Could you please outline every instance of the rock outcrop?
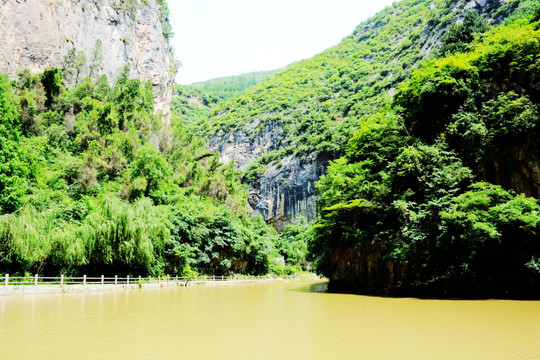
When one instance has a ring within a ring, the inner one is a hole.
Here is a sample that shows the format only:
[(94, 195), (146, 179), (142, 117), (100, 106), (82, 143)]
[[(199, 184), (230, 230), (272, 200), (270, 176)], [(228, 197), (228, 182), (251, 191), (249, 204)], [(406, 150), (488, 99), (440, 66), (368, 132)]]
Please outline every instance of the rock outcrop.
[(20, 70), (27, 69), (34, 73), (41, 72), (50, 66), (72, 68), (73, 77), (66, 79), (68, 85), (73, 85), (76, 81), (88, 76), (95, 78), (102, 74), (106, 74), (112, 84), (121, 75), (127, 71), (129, 77), (151, 82), (154, 88), (155, 106), (156, 112), (162, 114), (162, 120), (166, 126), (170, 118), (170, 103), (175, 76), (174, 63), (168, 41), (164, 32), (163, 9), (157, 0), (133, 1), (105, 0), (36, 0), (28, 1), (2, 0), (0, 10), (0, 35), (2, 39), (2, 51), (0, 55), (0, 72), (15, 78)]
[(402, 281), (405, 277), (407, 270), (407, 265), (397, 265), (389, 261), (384, 260), (381, 250), (377, 244), (367, 242), (356, 246), (348, 248), (338, 247), (331, 250), (329, 261), (329, 268), (331, 281), (329, 285), (329, 290), (333, 292), (350, 292), (362, 294), (375, 294), (379, 295), (400, 294)]
[[(314, 152), (300, 157), (292, 154), (284, 156), (278, 163), (272, 162), (265, 166), (260, 167), (265, 171), (249, 183), (249, 197), (248, 202), (252, 209), (260, 213), (267, 222), (271, 224), (280, 232), (287, 224), (294, 223), (299, 216), (303, 216), (308, 220), (316, 219), (316, 200), (315, 183), (323, 173), (329, 161), (329, 157), (322, 153)], [(281, 124), (268, 124), (253, 133), (259, 126), (258, 121), (249, 124), (249, 128), (228, 132), (221, 130), (210, 137), (207, 146), (209, 150), (219, 152), (221, 161), (228, 164), (233, 160), (237, 169), (243, 171), (253, 162), (262, 156), (278, 149), (285, 144), (285, 136)]]
[(295, 223), (298, 216), (304, 216), (309, 222), (317, 217), (316, 208), (316, 201), (315, 182), (319, 179), (327, 165), (327, 160), (318, 153), (312, 153), (303, 158), (292, 155), (285, 156), (278, 165), (272, 163), (267, 166), (262, 177), (258, 178), (249, 185), (250, 196), (248, 201), (251, 207), (261, 213), (266, 221), (274, 226), (278, 231), (282, 231), (287, 224)]

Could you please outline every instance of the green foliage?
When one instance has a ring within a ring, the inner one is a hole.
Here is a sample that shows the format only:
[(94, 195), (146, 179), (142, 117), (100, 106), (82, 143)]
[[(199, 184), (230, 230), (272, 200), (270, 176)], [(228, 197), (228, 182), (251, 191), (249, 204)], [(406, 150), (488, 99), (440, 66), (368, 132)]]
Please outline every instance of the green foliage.
[(97, 39), (92, 52), (89, 65), (89, 76), (92, 78), (98, 74), (103, 70), (103, 47), (101, 39)]
[(146, 273), (162, 252), (169, 235), (164, 209), (155, 207), (147, 200), (142, 200), (131, 205), (114, 198), (88, 204), (80, 203), (71, 204), (61, 203), (41, 212), (31, 205), (24, 208), (20, 214), (6, 215), (0, 219), (0, 241), (9, 249), (8, 257), (24, 271), (40, 272), (47, 262), (49, 271), (64, 271), (87, 270), (94, 274), (100, 271), (127, 273), (132, 272)]
[[(134, 160), (132, 164), (132, 169), (131, 174), (134, 183), (138, 183), (145, 186), (142, 190), (145, 197), (150, 197), (159, 203), (167, 191), (167, 179), (173, 174), (168, 164), (159, 151), (153, 145), (145, 145), (138, 149), (134, 156)], [(134, 197), (138, 197), (143, 194), (137, 194), (137, 190), (134, 186), (134, 191), (132, 191)]]
[(304, 217), (300, 217), (297, 224), (288, 224), (283, 230), (277, 242), (278, 250), (284, 257), (285, 263), (293, 265), (306, 264), (306, 260), (308, 256), (308, 250), (307, 248), (308, 244), (311, 240), (310, 226)]
[(438, 51), (441, 56), (446, 56), (458, 52), (463, 52), (469, 49), (469, 44), (473, 41), (475, 37), (487, 31), (488, 27), (485, 20), (475, 11), (471, 10), (466, 13), (462, 23), (450, 26), (446, 34), (441, 41), (441, 45)]
[(215, 79), (189, 85), (176, 85), (174, 88), (174, 95), (171, 105), (172, 110), (178, 117), (182, 118), (184, 124), (191, 125), (199, 123), (208, 117), (212, 110), (218, 104), (235, 96), (247, 89), (265, 80), (274, 75), (278, 71), (265, 71), (239, 75)]
[(218, 157), (205, 149), (202, 140), (193, 138), (185, 129), (184, 121), (172, 117), (172, 142), (165, 153), (157, 148), (157, 136), (161, 131), (161, 120), (154, 113), (152, 85), (122, 76), (111, 89), (107, 77), (101, 75), (95, 84), (90, 77), (83, 79), (71, 89), (64, 88), (60, 70), (51, 68), (40, 76), (23, 71), (14, 87), (3, 74), (0, 78), (0, 227), (0, 270), (13, 274), (29, 272), (45, 274), (139, 274), (162, 275), (166, 273), (192, 276), (197, 273), (224, 274), (231, 272), (263, 274), (269, 270), (270, 259), (279, 255), (273, 246), (279, 236), (259, 218), (250, 216), (247, 211), (247, 187), (240, 183), (233, 164), (226, 166), (218, 162)]
[(269, 71), (256, 72), (208, 80), (203, 82), (195, 83), (188, 87), (198, 90), (212, 98), (216, 98), (222, 100), (226, 100), (235, 96), (243, 91), (268, 79), (278, 72), (278, 70), (273, 70)]
[(13, 91), (8, 79), (5, 75), (0, 75), (0, 134), (0, 214), (12, 212), (16, 210), (23, 205), (29, 185), (27, 181), (35, 176), (35, 160), (31, 153), (31, 147), (26, 143), (22, 137), (17, 104)]
[(172, 26), (170, 22), (170, 11), (166, 0), (157, 0), (157, 2), (160, 6), (160, 20), (163, 31), (163, 35), (166, 39), (170, 40), (174, 35), (172, 31)]
[[(539, 201), (493, 184), (514, 185), (538, 195), (521, 184), (528, 181), (527, 164), (523, 157), (535, 158), (540, 116), (537, 89), (540, 34), (534, 25), (519, 18), (491, 30), (458, 51), (465, 51), (425, 62), (400, 86), (394, 98), (392, 110), (382, 111), (361, 123), (348, 144), (345, 156), (333, 162), (317, 185), (321, 198), (319, 205), (320, 217), (313, 227), (313, 238), (308, 247), (318, 258), (318, 269), (330, 277), (339, 260), (330, 255), (339, 249), (353, 249), (367, 244), (380, 251), (384, 260), (404, 268), (402, 288), (406, 291), (442, 296), (537, 296), (536, 288), (540, 280), (537, 270), (538, 260)], [(491, 163), (497, 164), (498, 173), (494, 177), (487, 169)], [(524, 152), (516, 158), (510, 149), (514, 146)], [(520, 177), (523, 182), (511, 182)]]
[(401, 108), (400, 113), (411, 133), (427, 141), (433, 141), (442, 136), (452, 147), (461, 152), (471, 166), (485, 162), (488, 153), (502, 145), (502, 141), (521, 141), (537, 131), (539, 110), (535, 85), (538, 80), (538, 54), (540, 50), (540, 34), (532, 24), (517, 21), (497, 28), (487, 33), (481, 42), (475, 42), (472, 51), (430, 61), (413, 73), (410, 80), (402, 84), (396, 93), (395, 102)]
[(259, 274), (268, 272), (269, 260), (270, 256), (273, 252), (273, 242), (277, 235), (259, 217), (253, 218), (236, 218), (227, 210), (221, 207), (217, 207), (209, 202), (193, 201), (193, 199), (181, 199), (171, 217), (172, 226), (172, 239), (169, 250), (169, 254), (181, 254), (177, 263), (172, 265), (179, 268), (189, 266), (205, 273), (221, 275), (231, 272)]
[(63, 78), (61, 73), (59, 69), (55, 68), (47, 68), (44, 72), (41, 78), (41, 82), (43, 85), (45, 93), (45, 108), (51, 109), (52, 106), (56, 99), (59, 95), (63, 87)]
[(76, 47), (72, 47), (64, 57), (60, 67), (63, 77), (67, 81), (73, 81), (78, 82), (80, 73), (87, 60), (86, 58), (86, 54), (82, 51), (77, 52)]
[(442, 230), (437, 242), (437, 253), (451, 255), (453, 257), (439, 258), (437, 267), (441, 274), (431, 274), (438, 281), (456, 288), (461, 281), (467, 281), (477, 294), (485, 294), (501, 288), (508, 293), (523, 294), (531, 293), (530, 288), (535, 278), (527, 267), (527, 261), (539, 256), (538, 241), (540, 226), (540, 203), (535, 199), (504, 190), (498, 186), (482, 182), (473, 184), (468, 191), (454, 198), (448, 210), (441, 212)]

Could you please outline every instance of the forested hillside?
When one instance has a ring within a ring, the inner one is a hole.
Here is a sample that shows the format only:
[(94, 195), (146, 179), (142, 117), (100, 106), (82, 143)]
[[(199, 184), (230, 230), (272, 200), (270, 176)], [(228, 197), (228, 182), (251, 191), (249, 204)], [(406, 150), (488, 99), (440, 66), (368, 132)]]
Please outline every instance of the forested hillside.
[(522, 2), (521, 9), (499, 26), (489, 27), (477, 13), (467, 13), (463, 22), (450, 28), (434, 58), (421, 64), (408, 79), (400, 84), (390, 105), (363, 121), (348, 143), (345, 156), (333, 162), (318, 184), (320, 217), (315, 224), (315, 239), (310, 249), (319, 256), (319, 269), (331, 278), (333, 288), (359, 292), (419, 294), (442, 296), (507, 297), (538, 297), (540, 281), (540, 205), (539, 201), (540, 135), (540, 16), (538, 4)]
[(257, 73), (175, 88), (171, 122), (163, 122), (155, 107), (154, 84), (130, 78), (127, 66), (117, 80), (96, 75), (67, 84), (68, 68), (50, 67), (38, 74), (21, 68), (16, 78), (0, 77), (0, 273), (174, 275), (287, 272), (307, 267), (307, 244), (317, 271), (329, 277), (331, 290), (381, 294), (475, 297), (540, 297), (540, 54), (540, 6), (536, 0), (486, 1), (402, 0), (359, 25), (352, 35), (321, 54), (275, 73)]
[[(185, 124), (193, 125), (205, 120), (211, 112), (218, 104), (235, 96), (247, 89), (264, 81), (276, 73), (278, 70), (270, 71), (257, 72), (214, 79), (189, 85), (175, 85), (174, 90), (174, 95), (171, 106), (176, 115), (181, 118)], [(199, 133), (197, 129), (193, 128), (192, 131)]]
[(260, 217), (249, 213), (246, 206), (247, 190), (232, 167), (221, 164), (216, 155), (203, 148), (203, 141), (186, 132), (182, 118), (173, 117), (171, 143), (159, 151), (157, 137), (162, 125), (159, 115), (154, 113), (152, 85), (123, 76), (111, 87), (106, 76), (102, 76), (95, 82), (87, 77), (72, 89), (64, 88), (62, 71), (49, 67), (43, 74), (37, 74), (21, 71), (18, 78), (11, 81), (4, 75), (0, 78), (0, 240), (0, 271), (12, 274), (24, 273), (57, 274), (170, 274), (191, 275), (196, 272), (211, 274), (227, 274), (231, 272), (259, 274), (285, 271), (282, 264), (272, 262), (273, 258), (285, 256), (286, 262), (295, 265), (306, 258), (306, 241), (296, 242), (294, 233), (290, 242), (280, 242), (278, 236)]
[(217, 106), (204, 127), (209, 135), (208, 148), (219, 152), (222, 160), (227, 163), (234, 160), (235, 166), (244, 172), (244, 179), (249, 185), (251, 206), (262, 214), (266, 220), (280, 229), (298, 216), (304, 216), (311, 220), (316, 217), (315, 204), (317, 197), (314, 184), (324, 172), (329, 160), (343, 155), (345, 147), (360, 121), (376, 113), (384, 107), (390, 105), (398, 84), (407, 79), (422, 60), (435, 54), (444, 35), (451, 26), (462, 20), (467, 10), (480, 13), (487, 24), (495, 25), (519, 7), (519, 1), (504, 2), (492, 1), (460, 1), (402, 0), (387, 8), (358, 26), (354, 33), (332, 48), (310, 59), (293, 64), (270, 79)]
[(318, 269), (330, 278), (332, 289), (368, 293), (418, 293), (446, 296), (527, 296), (534, 293), (539, 281), (538, 195), (539, 191), (538, 109), (538, 4), (534, 1), (438, 1), (402, 0), (366, 21), (338, 45), (310, 59), (294, 64), (268, 80), (217, 106), (207, 121), (208, 148), (219, 152), (223, 162), (233, 162), (249, 185), (251, 206), (279, 229), (300, 215), (317, 220), (313, 228), (312, 255), (317, 258)]

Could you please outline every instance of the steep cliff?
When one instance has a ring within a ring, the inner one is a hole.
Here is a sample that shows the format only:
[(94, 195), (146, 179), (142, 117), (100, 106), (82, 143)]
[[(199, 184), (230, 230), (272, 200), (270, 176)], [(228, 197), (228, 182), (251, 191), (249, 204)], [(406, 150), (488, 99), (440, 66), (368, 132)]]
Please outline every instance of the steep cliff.
[(208, 121), (208, 149), (219, 152), (222, 161), (226, 163), (233, 161), (238, 169), (246, 172), (245, 180), (250, 183), (250, 204), (279, 230), (301, 215), (311, 220), (316, 217), (315, 211), (317, 198), (314, 184), (324, 172), (330, 160), (341, 156), (348, 140), (358, 123), (388, 105), (399, 83), (408, 77), (421, 61), (434, 54), (449, 26), (462, 22), (466, 11), (473, 11), (483, 15), (489, 24), (501, 21), (513, 5), (500, 0), (466, 1), (434, 1), (402, 0), (387, 8), (358, 26), (354, 33), (339, 44), (315, 57), (292, 65), (265, 82), (218, 106)]
[[(315, 151), (301, 156), (293, 154), (287, 154), (277, 162), (270, 162), (266, 164), (259, 164), (257, 160), (280, 149), (286, 141), (284, 129), (280, 124), (268, 124), (258, 130), (254, 137), (249, 131), (241, 130), (230, 133), (221, 130), (209, 139), (207, 144), (208, 148), (219, 153), (221, 161), (227, 164), (233, 161), (237, 169), (245, 173), (251, 171), (256, 173), (249, 177), (249, 198), (248, 202), (251, 208), (259, 212), (268, 223), (273, 225), (278, 231), (282, 231), (286, 225), (293, 223), (300, 215), (310, 221), (316, 219), (316, 199), (315, 182), (320, 178), (329, 162), (329, 158), (327, 154)], [(254, 122), (249, 127), (257, 127), (260, 123)]]
[(162, 122), (168, 125), (170, 118), (170, 105), (175, 72), (174, 63), (168, 41), (168, 26), (164, 12), (164, 3), (157, 0), (134, 1), (102, 0), (57, 0), (53, 1), (43, 0), (24, 1), (4, 0), (0, 8), (0, 35), (3, 40), (0, 58), (0, 71), (15, 79), (18, 72), (24, 69), (37, 73), (49, 66), (54, 66), (68, 71), (71, 76), (66, 76), (67, 85), (72, 85), (86, 76), (96, 78), (102, 74), (106, 74), (112, 84), (121, 75), (127, 72), (129, 77), (151, 82), (154, 90), (155, 110), (162, 113)]

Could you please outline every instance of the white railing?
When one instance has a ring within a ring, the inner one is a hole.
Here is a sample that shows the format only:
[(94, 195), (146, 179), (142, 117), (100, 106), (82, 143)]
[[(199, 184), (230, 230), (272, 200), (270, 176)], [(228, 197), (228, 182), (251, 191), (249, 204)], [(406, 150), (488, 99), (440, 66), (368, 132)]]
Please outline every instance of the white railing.
[(122, 277), (116, 275), (113, 277), (106, 277), (103, 275), (99, 277), (89, 277), (85, 275), (81, 277), (66, 277), (62, 275), (58, 277), (46, 277), (35, 275), (32, 277), (11, 277), (8, 273), (0, 277), (0, 286), (29, 286), (52, 285), (64, 286), (73, 285), (128, 285), (160, 283), (167, 283), (174, 282), (178, 283), (197, 282), (213, 282), (236, 281), (258, 281), (274, 279), (292, 279), (298, 277), (295, 275), (284, 275), (280, 276), (270, 275), (261, 276), (245, 275), (237, 275), (223, 276), (210, 275), (198, 276), (193, 278), (173, 277), (169, 276), (147, 277), (132, 277), (128, 276)]

